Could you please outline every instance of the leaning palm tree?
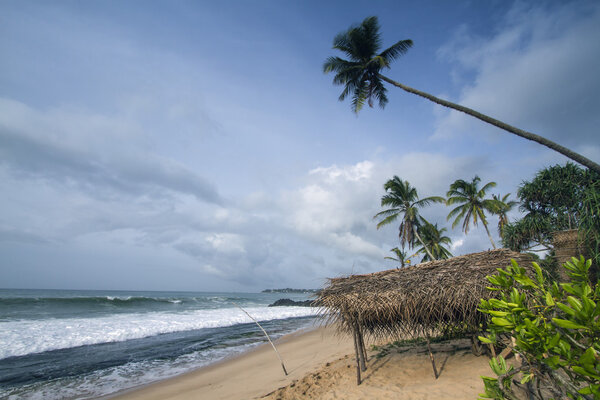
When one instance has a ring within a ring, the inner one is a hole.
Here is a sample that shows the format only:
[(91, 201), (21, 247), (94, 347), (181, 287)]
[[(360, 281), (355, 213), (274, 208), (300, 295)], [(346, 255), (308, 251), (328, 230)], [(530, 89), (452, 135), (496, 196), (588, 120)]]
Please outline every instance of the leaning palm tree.
[(390, 250), (390, 251), (394, 253), (397, 257), (391, 257), (387, 256), (383, 258), (395, 261), (399, 263), (401, 268), (405, 267), (406, 265), (410, 265), (411, 261), (410, 262), (410, 257), (408, 257), (408, 253), (405, 252), (399, 249), (397, 248), (399, 247), (395, 247)]
[(444, 199), (438, 196), (433, 196), (422, 199), (419, 199), (416, 189), (411, 186), (408, 181), (402, 181), (399, 177), (395, 176), (384, 184), (384, 188), (386, 193), (381, 199), (381, 206), (389, 208), (376, 214), (373, 218), (383, 218), (377, 225), (377, 229), (393, 222), (402, 214), (402, 220), (399, 229), (399, 236), (402, 247), (406, 245), (411, 249), (416, 241), (420, 242), (433, 260), (433, 257), (421, 239), (417, 230), (420, 224), (419, 216), (419, 209), (432, 203), (439, 202), (444, 202)]
[(495, 200), (489, 199), (485, 199), (486, 191), (491, 188), (496, 186), (496, 182), (490, 182), (486, 184), (480, 189), (478, 185), (480, 181), (480, 177), (476, 176), (469, 182), (460, 179), (451, 184), (447, 196), (446, 205), (460, 204), (448, 214), (447, 219), (455, 218), (452, 224), (453, 229), (462, 219), (463, 223), (463, 232), (468, 233), (469, 227), (471, 219), (476, 227), (480, 219), (483, 224), (494, 250), (496, 247), (487, 226), (487, 221), (485, 217), (485, 211), (492, 213), (496, 210), (498, 206)]
[[(443, 235), (447, 228), (438, 229), (438, 224), (431, 224), (422, 217), (422, 224), (419, 229), (420, 234), (426, 246), (417, 250), (417, 253), (426, 253), (422, 259), (421, 262), (443, 259), (447, 259), (453, 256), (451, 253), (444, 245), (450, 245), (452, 241), (449, 237)], [(424, 251), (427, 247), (433, 257), (431, 259), (429, 254)]]
[(499, 217), (498, 228), (498, 233), (502, 239), (504, 228), (508, 223), (508, 219), (507, 214), (514, 206), (518, 204), (518, 202), (514, 200), (507, 200), (511, 193), (509, 193), (504, 196), (500, 198), (500, 195), (492, 195), (492, 199), (496, 202), (496, 210), (493, 212)]
[(382, 69), (390, 68), (391, 62), (407, 52), (413, 44), (412, 40), (401, 40), (380, 53), (381, 43), (380, 29), (377, 17), (373, 16), (365, 19), (362, 23), (336, 35), (333, 42), (333, 48), (342, 51), (347, 56), (348, 60), (338, 57), (329, 57), (325, 62), (323, 68), (325, 73), (334, 72), (333, 84), (345, 86), (338, 100), (342, 101), (351, 95), (353, 109), (357, 114), (366, 102), (372, 107), (374, 98), (382, 109), (388, 101), (384, 81), (392, 85), (441, 105), (464, 113), (504, 130), (526, 139), (539, 143), (558, 152), (590, 169), (600, 173), (600, 165), (581, 155), (541, 136), (520, 129), (461, 105), (447, 101), (397, 82), (381, 74)]

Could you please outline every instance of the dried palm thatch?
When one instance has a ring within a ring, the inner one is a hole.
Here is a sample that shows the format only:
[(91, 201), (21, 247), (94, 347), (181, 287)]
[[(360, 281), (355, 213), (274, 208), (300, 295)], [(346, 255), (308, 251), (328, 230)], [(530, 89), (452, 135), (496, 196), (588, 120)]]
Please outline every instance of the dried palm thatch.
[(437, 260), (406, 268), (383, 271), (365, 275), (354, 275), (346, 277), (329, 279), (329, 285), (319, 293), (317, 300), (323, 311), (322, 316), (327, 323), (337, 322), (341, 330), (350, 333), (357, 330), (374, 338), (380, 338), (393, 336), (428, 337), (434, 333), (454, 331), (469, 332), (477, 332), (485, 321), (485, 316), (476, 310), (481, 300), (492, 297), (492, 292), (486, 289), (488, 282), (485, 277), (496, 272), (497, 268), (508, 266), (512, 258), (524, 267), (531, 266), (531, 257), (525, 254), (514, 252), (507, 249), (494, 250), (460, 256), (444, 260)]

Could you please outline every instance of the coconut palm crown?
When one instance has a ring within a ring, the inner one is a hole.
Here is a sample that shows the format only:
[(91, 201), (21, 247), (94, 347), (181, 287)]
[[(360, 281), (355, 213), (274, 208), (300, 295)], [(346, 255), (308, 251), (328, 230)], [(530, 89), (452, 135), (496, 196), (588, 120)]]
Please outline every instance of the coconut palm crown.
[(477, 175), (470, 182), (460, 179), (451, 184), (447, 194), (446, 205), (460, 204), (447, 215), (448, 220), (455, 218), (452, 224), (452, 229), (462, 220), (463, 223), (462, 228), (465, 233), (468, 233), (471, 220), (477, 227), (479, 219), (484, 226), (490, 241), (495, 250), (496, 247), (487, 226), (487, 221), (485, 215), (485, 211), (493, 213), (499, 208), (496, 200), (485, 198), (487, 190), (496, 186), (496, 182), (489, 182), (481, 188), (478, 187), (480, 179)]
[(360, 25), (351, 27), (348, 31), (338, 34), (334, 39), (333, 48), (342, 51), (348, 56), (349, 61), (338, 57), (329, 57), (324, 64), (323, 69), (325, 73), (336, 72), (333, 82), (337, 85), (344, 85), (344, 89), (339, 97), (340, 102), (344, 100), (348, 95), (352, 95), (352, 108), (357, 114), (367, 101), (371, 108), (375, 98), (382, 109), (389, 102), (386, 95), (387, 91), (379, 74), (382, 69), (390, 67), (391, 62), (406, 52), (413, 44), (411, 40), (401, 40), (380, 53), (381, 39), (377, 17), (368, 17)]
[(509, 223), (507, 213), (511, 211), (518, 202), (514, 200), (508, 200), (510, 192), (502, 197), (499, 195), (492, 195), (492, 199), (496, 202), (496, 209), (494, 213), (497, 215), (499, 220), (498, 225), (498, 233), (502, 239), (503, 235), (504, 227)]
[(391, 257), (387, 256), (383, 258), (398, 262), (400, 264), (400, 268), (402, 268), (406, 266), (411, 264), (411, 262), (410, 258), (407, 253), (401, 250), (397, 247), (393, 247), (390, 251), (394, 253), (397, 257)]
[(419, 228), (420, 235), (431, 254), (434, 258), (432, 260), (423, 247), (417, 250), (418, 253), (425, 253), (421, 261), (422, 262), (451, 258), (452, 256), (451, 252), (443, 245), (451, 245), (452, 240), (448, 236), (444, 236), (445, 228), (439, 229), (437, 224), (431, 224), (422, 217), (422, 224)]
[[(420, 220), (419, 209), (436, 202), (441, 203), (445, 200), (438, 196), (433, 196), (421, 199), (419, 199), (416, 188), (412, 187), (408, 181), (403, 181), (397, 176), (395, 176), (384, 184), (384, 188), (386, 193), (381, 199), (381, 206), (388, 208), (376, 214), (373, 218), (381, 218), (381, 221), (376, 225), (378, 229), (397, 220), (402, 214), (402, 220), (399, 227), (399, 238), (403, 249), (407, 244), (410, 249), (417, 240), (429, 253), (429, 251), (420, 237), (417, 230), (421, 223)], [(428, 253), (433, 260), (434, 256)]]
[(343, 85), (344, 89), (339, 97), (340, 102), (345, 100), (348, 96), (352, 96), (352, 108), (357, 114), (366, 102), (372, 107), (373, 99), (377, 100), (380, 107), (384, 107), (388, 101), (383, 83), (386, 82), (405, 91), (416, 95), (448, 108), (459, 111), (525, 139), (536, 142), (556, 151), (600, 174), (600, 165), (586, 157), (539, 135), (518, 128), (462, 105), (445, 100), (393, 80), (381, 74), (381, 71), (390, 67), (391, 62), (407, 52), (413, 43), (410, 39), (401, 40), (385, 50), (379, 53), (382, 41), (379, 31), (378, 17), (372, 16), (365, 18), (361, 24), (352, 26), (346, 31), (335, 36), (333, 43), (333, 49), (339, 50), (347, 56), (348, 60), (337, 57), (330, 57), (324, 62), (323, 69), (325, 73), (335, 72), (333, 83), (337, 85)]

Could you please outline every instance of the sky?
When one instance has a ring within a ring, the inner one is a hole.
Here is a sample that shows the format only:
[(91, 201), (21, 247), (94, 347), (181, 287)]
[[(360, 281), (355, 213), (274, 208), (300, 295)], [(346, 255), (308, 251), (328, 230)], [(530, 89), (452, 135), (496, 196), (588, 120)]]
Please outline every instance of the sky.
[[(384, 182), (396, 175), (417, 188), (420, 197), (445, 194), (453, 180), (480, 177), (483, 183), (498, 182), (490, 193), (515, 196), (519, 185), (545, 167), (568, 161), (556, 152), (389, 86), (389, 104), (383, 109), (366, 107), (356, 116), (349, 102), (338, 102), (341, 90), (321, 68), (327, 56), (338, 55), (332, 48), (333, 36), (369, 16), (379, 16), (384, 48), (402, 39), (413, 39), (414, 46), (383, 73), (399, 82), (464, 105), (557, 142), (594, 160), (600, 162), (600, 4), (595, 1), (275, 1), (41, 1), (1, 0), (0, 9), (0, 163), (0, 288), (25, 288), (223, 291), (254, 291), (276, 287), (319, 288), (328, 278), (395, 268), (389, 249), (399, 245), (396, 224), (377, 230), (373, 216), (379, 211)], [(481, 225), (465, 234), (445, 220), (450, 208), (438, 204), (420, 211), (425, 218), (448, 229), (454, 256), (488, 249), (492, 247)], [(498, 243), (497, 219), (490, 215), (490, 230)], [(518, 209), (509, 218), (519, 218)]]

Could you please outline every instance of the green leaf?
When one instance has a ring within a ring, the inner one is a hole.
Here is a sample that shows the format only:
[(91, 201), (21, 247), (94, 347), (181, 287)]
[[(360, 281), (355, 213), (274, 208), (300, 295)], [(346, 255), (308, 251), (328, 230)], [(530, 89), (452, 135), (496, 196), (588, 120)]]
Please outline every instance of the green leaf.
[(552, 318), (553, 322), (560, 327), (568, 329), (588, 329), (588, 328), (582, 325), (575, 323), (571, 321), (557, 318)]
[(548, 349), (552, 349), (553, 348), (559, 343), (560, 339), (560, 334), (558, 333), (556, 333), (553, 338), (552, 338), (548, 344)]
[(531, 287), (536, 288), (538, 287), (529, 277), (525, 276), (515, 276), (514, 279), (521, 284), (526, 287)]
[(568, 296), (567, 299), (567, 300), (572, 307), (576, 310), (579, 311), (581, 311), (583, 307), (581, 302), (576, 298), (572, 296)]
[(596, 354), (595, 350), (591, 347), (589, 347), (580, 358), (579, 361), (582, 364), (590, 364), (590, 365), (594, 362)]
[(488, 312), (490, 313), (489, 314), (496, 317), (502, 317), (506, 316), (510, 314), (509, 312), (501, 311), (497, 311), (492, 310)]
[(592, 393), (591, 387), (587, 386), (589, 387), (585, 387), (579, 390), (578, 393), (585, 395), (593, 394)]
[(556, 306), (564, 312), (571, 316), (574, 316), (575, 314), (575, 310), (559, 302), (560, 303), (556, 303)]
[(493, 344), (494, 342), (491, 340), (487, 338), (482, 336), (478, 336), (478, 339), (483, 343), (489, 344)]
[(495, 325), (506, 327), (510, 327), (514, 326), (513, 323), (504, 318), (493, 317), (492, 319), (492, 323), (497, 324)]
[(549, 306), (554, 306), (555, 304), (553, 297), (550, 292), (546, 292), (546, 297), (545, 295), (546, 303)]
[(575, 291), (572, 285), (573, 284), (565, 283), (561, 283), (560, 286), (566, 291), (571, 294), (575, 294)]
[(543, 284), (544, 280), (541, 268), (540, 267), (536, 262), (533, 262), (532, 264), (535, 270), (537, 278), (538, 283), (541, 285)]
[(577, 366), (572, 366), (572, 370), (576, 373), (582, 375), (594, 378), (595, 379), (600, 379), (600, 376), (598, 375), (587, 371), (581, 367)]
[(524, 384), (528, 382), (533, 378), (533, 374), (524, 374), (523, 377), (520, 382), (522, 384)]

